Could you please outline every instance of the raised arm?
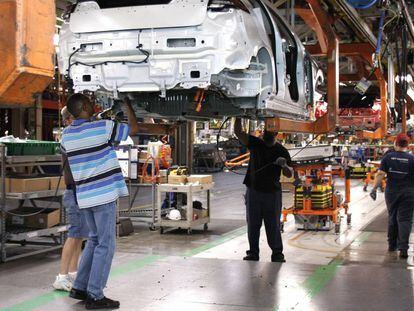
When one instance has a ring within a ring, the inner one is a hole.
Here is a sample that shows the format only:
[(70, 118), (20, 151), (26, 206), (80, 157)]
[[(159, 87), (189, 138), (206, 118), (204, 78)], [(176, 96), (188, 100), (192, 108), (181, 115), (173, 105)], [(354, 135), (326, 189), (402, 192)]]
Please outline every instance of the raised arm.
[(134, 135), (138, 133), (138, 124), (136, 116), (129, 99), (130, 98), (126, 98), (125, 101), (126, 107), (127, 105), (127, 110), (128, 124), (130, 129), (129, 134), (130, 135)]
[(248, 146), (249, 139), (249, 135), (243, 131), (242, 127), (241, 120), (240, 118), (237, 118), (235, 122), (234, 128), (235, 134), (239, 140), (243, 145)]

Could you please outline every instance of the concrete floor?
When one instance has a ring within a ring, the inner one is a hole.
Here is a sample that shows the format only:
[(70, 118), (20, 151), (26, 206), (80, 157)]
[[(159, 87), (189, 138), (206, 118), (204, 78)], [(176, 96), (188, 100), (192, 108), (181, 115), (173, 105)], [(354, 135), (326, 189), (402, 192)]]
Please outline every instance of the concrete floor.
[[(351, 209), (353, 217), (351, 226), (346, 226), (344, 218), (341, 235), (336, 235), (331, 232), (311, 232), (297, 231), (292, 218), (286, 225), (283, 236), (287, 263), (283, 264), (271, 263), (264, 232), (261, 241), (261, 262), (245, 262), (241, 260), (248, 247), (244, 217), (242, 176), (222, 173), (215, 175), (216, 186), (212, 198), (212, 221), (208, 233), (196, 229), (191, 237), (184, 231), (177, 230), (161, 235), (157, 232), (150, 232), (145, 225), (138, 223), (134, 235), (119, 239), (110, 279), (106, 293), (108, 297), (121, 300), (121, 310), (215, 310), (224, 311), (271, 310), (413, 310), (414, 300), (414, 279), (413, 248), (410, 244), (410, 259), (401, 261), (396, 255), (387, 253), (386, 232), (363, 232), (364, 227), (385, 209), (382, 193), (376, 202), (371, 201), (356, 180), (353, 184)], [(59, 253), (50, 253), (0, 265), (0, 310), (84, 310), (83, 304), (70, 299), (65, 293), (53, 291), (51, 284), (58, 269)], [(284, 205), (291, 205), (292, 195), (284, 194)], [(140, 201), (146, 200), (144, 194)]]

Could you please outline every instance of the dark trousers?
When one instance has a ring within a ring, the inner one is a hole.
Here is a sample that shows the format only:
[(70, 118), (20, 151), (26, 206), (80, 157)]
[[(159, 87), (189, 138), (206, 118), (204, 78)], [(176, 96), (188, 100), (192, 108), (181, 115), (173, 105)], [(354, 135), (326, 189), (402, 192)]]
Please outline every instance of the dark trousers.
[(283, 252), (283, 247), (280, 229), (280, 221), (282, 202), (282, 194), (280, 190), (275, 193), (266, 193), (257, 191), (251, 188), (247, 188), (246, 195), (246, 211), (248, 231), (248, 237), (250, 248), (247, 254), (259, 255), (259, 244), (260, 232), (263, 221), (264, 221), (268, 244), (274, 254)]
[(394, 248), (396, 247), (400, 250), (408, 250), (409, 246), (409, 237), (411, 232), (414, 206), (414, 193), (413, 189), (405, 189), (407, 190), (393, 191), (386, 190), (385, 195), (386, 203), (389, 217), (388, 222), (388, 242), (390, 247)]

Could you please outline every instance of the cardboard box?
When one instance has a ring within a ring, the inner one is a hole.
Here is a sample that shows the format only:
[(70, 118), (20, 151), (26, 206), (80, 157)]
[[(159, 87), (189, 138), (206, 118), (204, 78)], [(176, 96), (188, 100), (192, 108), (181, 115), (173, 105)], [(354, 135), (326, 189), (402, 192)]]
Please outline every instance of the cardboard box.
[(148, 159), (148, 155), (149, 156), (147, 151), (140, 151), (139, 154), (139, 159), (142, 160), (146, 160)]
[[(52, 190), (56, 190), (57, 187), (59, 182), (59, 177), (50, 177), (50, 185), (49, 189)], [(65, 181), (63, 175), (60, 181), (59, 188), (63, 190), (67, 188), (66, 187)]]
[(213, 182), (213, 178), (212, 175), (192, 175), (188, 177), (188, 183), (195, 183), (204, 184), (208, 184)]
[(168, 184), (186, 184), (187, 182), (187, 176), (183, 175), (169, 175), (168, 178)]
[(193, 215), (197, 215), (197, 219), (205, 218), (209, 216), (208, 214), (208, 210), (203, 208), (204, 209), (198, 210), (200, 209), (193, 209)]
[[(7, 178), (6, 184), (7, 192), (14, 193), (32, 192), (39, 191), (45, 191), (50, 189), (50, 178), (46, 177), (42, 177), (40, 178)], [(8, 181), (9, 185), (7, 187), (7, 183)]]
[(165, 184), (168, 183), (168, 177), (166, 176), (161, 176), (157, 177), (157, 182), (161, 184)]
[[(52, 227), (60, 224), (60, 209), (55, 209), (50, 208), (45, 210), (38, 214), (26, 217), (10, 215), (7, 216), (6, 222), (10, 225), (15, 225), (38, 229), (44, 229)], [(42, 208), (25, 207), (17, 209), (10, 211), (17, 214), (30, 214), (35, 213), (43, 209)]]
[(295, 191), (295, 186), (290, 182), (282, 182), (281, 185), (282, 190), (291, 192), (292, 193), (296, 192)]

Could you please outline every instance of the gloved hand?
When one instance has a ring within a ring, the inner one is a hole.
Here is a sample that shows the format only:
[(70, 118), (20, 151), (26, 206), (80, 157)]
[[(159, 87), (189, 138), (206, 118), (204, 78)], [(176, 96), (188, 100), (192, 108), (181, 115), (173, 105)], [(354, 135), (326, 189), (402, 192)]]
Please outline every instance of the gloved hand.
[(373, 189), (372, 189), (370, 193), (370, 196), (375, 202), (377, 198), (377, 189), (375, 188)]
[(279, 157), (275, 162), (276, 165), (283, 167), (287, 166), (287, 160), (285, 158), (281, 157)]

